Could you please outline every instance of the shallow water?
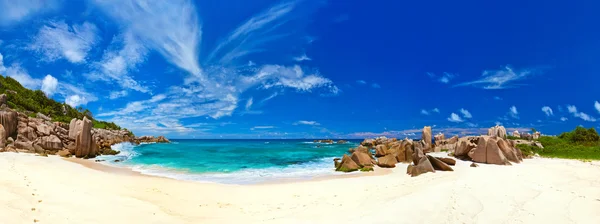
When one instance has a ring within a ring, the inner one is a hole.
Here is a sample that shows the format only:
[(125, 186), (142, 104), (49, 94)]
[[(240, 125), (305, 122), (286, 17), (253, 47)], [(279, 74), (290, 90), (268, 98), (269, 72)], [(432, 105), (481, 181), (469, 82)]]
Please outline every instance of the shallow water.
[[(310, 140), (173, 140), (173, 143), (161, 144), (144, 144), (137, 146), (127, 143), (117, 144), (112, 148), (122, 152), (117, 156), (102, 156), (98, 159), (105, 159), (110, 165), (125, 166), (145, 174), (188, 180), (207, 182), (242, 184), (275, 181), (279, 179), (306, 179), (326, 175), (335, 175), (333, 164), (333, 158), (340, 157), (351, 148), (356, 146), (359, 141), (351, 141), (345, 144), (330, 144), (314, 143)], [(123, 161), (114, 163), (115, 158)]]

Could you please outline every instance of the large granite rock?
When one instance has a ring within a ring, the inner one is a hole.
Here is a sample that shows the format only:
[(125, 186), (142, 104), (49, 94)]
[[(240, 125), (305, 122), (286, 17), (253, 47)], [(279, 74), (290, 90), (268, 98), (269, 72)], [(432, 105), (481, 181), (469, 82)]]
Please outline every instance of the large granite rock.
[(435, 170), (448, 171), (453, 171), (453, 169), (447, 164), (440, 160), (435, 157), (434, 157), (427, 155), (427, 157), (431, 164)]
[(436, 143), (437, 145), (437, 143), (446, 139), (444, 134), (442, 133), (438, 133), (440, 134), (436, 134), (434, 137), (434, 139)]
[(51, 135), (49, 136), (45, 136), (41, 138), (39, 144), (43, 149), (53, 151), (57, 151), (62, 149), (63, 148), (63, 144), (61, 140), (56, 136), (55, 135)]
[(80, 119), (73, 118), (70, 123), (69, 126), (69, 130), (68, 134), (69, 138), (74, 139), (76, 139), (80, 132), (82, 127), (82, 120), (78, 120)]
[(391, 154), (388, 154), (388, 155), (378, 158), (377, 164), (379, 167), (388, 168), (393, 168), (398, 161), (397, 161), (395, 156)]
[(344, 154), (342, 158), (342, 161), (340, 162), (338, 167), (336, 167), (336, 171), (347, 172), (357, 171), (360, 167), (357, 163), (352, 160), (351, 157), (345, 154)]
[(455, 160), (451, 158), (439, 157), (434, 157), (437, 159), (451, 166), (454, 166), (456, 164), (456, 160)]
[(5, 104), (6, 104), (7, 100), (7, 95), (5, 94), (0, 94), (0, 105)]
[(377, 145), (375, 149), (375, 157), (382, 157), (389, 154), (390, 152), (389, 153), (388, 149), (386, 145)]
[(361, 167), (370, 165), (372, 166), (373, 164), (372, 159), (369, 154), (363, 152), (355, 151), (356, 152), (352, 153), (351, 158), (353, 161)]
[(91, 135), (92, 122), (85, 116), (81, 123), (80, 131), (75, 141), (75, 156), (79, 158), (85, 157), (90, 158), (94, 158), (97, 154), (97, 146)]
[(17, 133), (18, 118), (18, 114), (16, 112), (12, 111), (0, 111), (0, 124), (2, 124), (5, 130), (8, 137), (12, 137), (16, 135)]
[(498, 137), (501, 138), (506, 139), (506, 129), (502, 126), (496, 125), (496, 126), (489, 129), (488, 130), (488, 136), (494, 137)]
[(52, 132), (52, 128), (50, 126), (43, 123), (39, 123), (36, 128), (37, 132), (44, 136), (47, 136), (51, 134)]
[(430, 126), (426, 126), (423, 128), (422, 137), (423, 142), (424, 140), (425, 146), (424, 151), (428, 151), (431, 148), (432, 144), (432, 133), (431, 128)]
[(520, 160), (516, 149), (510, 146), (509, 142), (506, 140), (502, 139), (498, 139), (498, 141), (497, 143), (499, 148), (504, 156), (511, 162), (519, 163), (523, 160), (521, 158)]
[[(0, 126), (0, 148), (4, 148), (5, 147), (7, 142), (6, 142), (7, 137), (6, 132), (3, 126), (2, 125), (1, 123)], [(4, 95), (3, 93), (2, 95)]]
[(425, 155), (422, 150), (423, 149), (417, 148), (415, 148), (413, 153), (412, 156), (413, 163), (416, 165), (420, 164), (419, 163)]
[(426, 156), (424, 156), (419, 160), (417, 165), (409, 165), (407, 171), (407, 173), (414, 177), (424, 173), (431, 172), (435, 172), (434, 168), (429, 160)]
[(500, 165), (510, 165), (510, 162), (506, 158), (500, 149), (498, 145), (498, 137), (493, 137), (483, 136), (479, 138), (479, 141), (475, 150), (470, 156), (474, 162), (493, 164)]
[(458, 158), (464, 159), (468, 157), (469, 152), (470, 152), (477, 147), (477, 144), (472, 143), (471, 141), (465, 138), (458, 140), (454, 153), (454, 156)]

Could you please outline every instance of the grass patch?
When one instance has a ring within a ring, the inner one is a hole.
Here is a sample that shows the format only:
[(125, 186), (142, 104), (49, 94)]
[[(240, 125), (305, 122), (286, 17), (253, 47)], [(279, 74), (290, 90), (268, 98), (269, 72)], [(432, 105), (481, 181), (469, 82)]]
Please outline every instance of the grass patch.
[(367, 172), (374, 171), (374, 170), (373, 166), (366, 166), (362, 168), (359, 170), (362, 172)]
[(442, 149), (439, 151), (444, 152), (448, 152), (450, 150), (446, 149)]
[(585, 161), (600, 160), (600, 138), (594, 128), (586, 129), (582, 127), (577, 127), (576, 129), (570, 132), (565, 132), (557, 137), (545, 136), (540, 137), (539, 140), (544, 147), (543, 149), (534, 146), (526, 145), (516, 145), (524, 154), (534, 153), (532, 155), (536, 153), (543, 157), (552, 158), (575, 159)]

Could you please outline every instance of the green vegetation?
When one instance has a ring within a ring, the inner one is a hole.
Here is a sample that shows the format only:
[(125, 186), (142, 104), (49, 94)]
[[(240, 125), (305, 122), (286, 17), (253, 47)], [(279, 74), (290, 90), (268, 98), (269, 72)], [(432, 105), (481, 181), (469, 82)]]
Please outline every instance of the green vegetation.
[(512, 140), (516, 140), (521, 139), (521, 138), (509, 135), (507, 135), (507, 139)]
[(362, 172), (367, 172), (374, 171), (374, 170), (373, 166), (366, 166), (362, 168), (359, 170)]
[(36, 117), (38, 112), (51, 117), (53, 121), (68, 123), (74, 118), (82, 119), (85, 116), (92, 120), (95, 128), (119, 130), (121, 129), (119, 126), (111, 122), (99, 121), (93, 118), (92, 114), (89, 110), (81, 108), (73, 108), (65, 103), (61, 103), (49, 98), (40, 90), (30, 90), (24, 87), (16, 80), (10, 77), (5, 77), (0, 75), (0, 94), (3, 93), (7, 95), (7, 105), (13, 109), (26, 114), (30, 117)]
[(577, 159), (585, 161), (596, 160), (600, 160), (600, 137), (594, 128), (586, 129), (582, 127), (577, 127), (576, 129), (570, 132), (565, 132), (557, 137), (545, 136), (540, 137), (539, 141), (544, 145), (544, 149), (528, 145), (516, 145), (524, 153), (536, 153), (543, 157), (573, 159)]
[(446, 149), (442, 149), (439, 151), (444, 152), (448, 152), (450, 150)]

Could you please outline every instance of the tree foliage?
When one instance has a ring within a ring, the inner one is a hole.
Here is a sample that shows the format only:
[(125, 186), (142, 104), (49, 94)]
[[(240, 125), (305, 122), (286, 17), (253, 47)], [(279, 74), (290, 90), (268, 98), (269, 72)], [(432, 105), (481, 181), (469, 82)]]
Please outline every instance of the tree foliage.
[(7, 105), (13, 109), (26, 114), (31, 117), (35, 117), (38, 112), (51, 117), (53, 121), (68, 123), (74, 118), (83, 119), (84, 116), (93, 121), (94, 128), (98, 128), (120, 130), (119, 126), (112, 122), (99, 121), (93, 118), (92, 112), (81, 107), (74, 108), (64, 103), (60, 103), (48, 97), (40, 90), (31, 90), (24, 87), (16, 80), (10, 77), (5, 77), (0, 75), (0, 93), (3, 93), (7, 95)]

